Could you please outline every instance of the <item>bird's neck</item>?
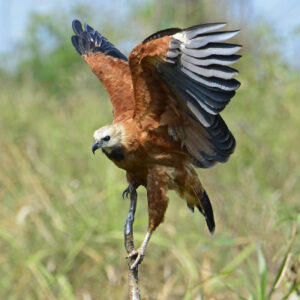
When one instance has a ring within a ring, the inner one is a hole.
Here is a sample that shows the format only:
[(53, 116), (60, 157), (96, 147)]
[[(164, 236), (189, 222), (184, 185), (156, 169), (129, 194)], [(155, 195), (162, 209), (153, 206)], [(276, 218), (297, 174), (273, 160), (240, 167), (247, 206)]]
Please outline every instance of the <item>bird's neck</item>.
[(119, 162), (125, 159), (125, 147), (121, 145), (118, 145), (118, 146), (106, 148), (102, 148), (103, 153), (111, 160), (117, 162)]

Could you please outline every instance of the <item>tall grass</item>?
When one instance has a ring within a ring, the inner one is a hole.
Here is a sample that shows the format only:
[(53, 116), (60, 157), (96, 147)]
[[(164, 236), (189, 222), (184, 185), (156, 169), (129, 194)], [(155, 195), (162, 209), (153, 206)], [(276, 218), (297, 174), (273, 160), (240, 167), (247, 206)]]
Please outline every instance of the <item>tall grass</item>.
[[(127, 299), (127, 267), (123, 245), (123, 224), (127, 215), (128, 201), (121, 199), (121, 192), (126, 186), (124, 172), (118, 169), (99, 152), (95, 157), (91, 154), (92, 134), (94, 130), (111, 121), (111, 107), (106, 95), (101, 88), (90, 89), (79, 83), (82, 78), (75, 78), (74, 89), (63, 96), (50, 96), (46, 90), (29, 81), (18, 85), (5, 82), (1, 89), (0, 100), (0, 143), (1, 147), (0, 192), (0, 299)], [(299, 259), (300, 241), (297, 231), (291, 239), (291, 232), (300, 211), (299, 192), (300, 107), (298, 102), (299, 96), (299, 76), (273, 57), (264, 57), (256, 61), (247, 55), (240, 66), (242, 85), (237, 95), (226, 110), (224, 117), (236, 137), (238, 144), (236, 152), (228, 163), (209, 170), (199, 170), (199, 175), (211, 198), (216, 215), (217, 229), (213, 238), (208, 234), (203, 218), (198, 214), (191, 215), (184, 202), (172, 193), (165, 221), (154, 234), (140, 270), (141, 293), (148, 299), (216, 299), (282, 299), (297, 288), (297, 279), (293, 284), (289, 276), (291, 267)], [(144, 191), (140, 189), (135, 229), (137, 244), (142, 241), (147, 226), (147, 208)], [(274, 289), (275, 277), (281, 277), (279, 282)]]

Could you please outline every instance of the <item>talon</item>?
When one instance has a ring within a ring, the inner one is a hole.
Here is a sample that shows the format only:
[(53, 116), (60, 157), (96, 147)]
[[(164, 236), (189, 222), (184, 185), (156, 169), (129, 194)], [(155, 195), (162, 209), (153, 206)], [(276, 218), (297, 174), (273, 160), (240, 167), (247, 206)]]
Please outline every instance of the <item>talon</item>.
[(122, 196), (123, 200), (126, 195), (127, 200), (132, 191), (137, 190), (135, 189), (139, 186), (133, 181), (130, 183), (129, 183), (128, 187), (124, 190), (122, 194)]
[(137, 255), (137, 253), (134, 249), (134, 251), (127, 255), (126, 258), (126, 259), (130, 259), (135, 255)]
[(136, 258), (132, 264), (130, 265), (130, 269), (132, 270), (136, 268), (138, 264), (139, 264), (143, 261), (145, 249), (143, 249), (139, 248), (138, 250), (134, 250), (125, 258), (130, 259), (131, 259), (135, 257), (136, 255)]
[(128, 184), (128, 187), (124, 190), (122, 194), (122, 196), (123, 200), (126, 195), (127, 200), (130, 193), (130, 189)]
[(138, 255), (138, 251), (136, 250), (134, 250), (126, 256), (126, 259), (134, 258), (133, 257)]

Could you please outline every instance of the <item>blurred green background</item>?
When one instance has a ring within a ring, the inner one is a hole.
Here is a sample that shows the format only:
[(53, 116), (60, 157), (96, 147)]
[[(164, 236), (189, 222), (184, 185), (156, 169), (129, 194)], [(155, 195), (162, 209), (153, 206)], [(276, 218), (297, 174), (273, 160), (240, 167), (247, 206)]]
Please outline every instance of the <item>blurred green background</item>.
[[(228, 163), (208, 170), (199, 170), (199, 175), (213, 203), (217, 226), (213, 238), (208, 234), (203, 217), (196, 213), (192, 215), (182, 200), (172, 193), (165, 221), (154, 234), (140, 270), (140, 285), (144, 299), (299, 299), (300, 282), (300, 204), (299, 200), (300, 154), (300, 105), (299, 44), (300, 22), (294, 26), (292, 20), (300, 15), (299, 2), (268, 1), (262, 6), (256, 1), (157, 1), (93, 1), (68, 1), (61, 4), (57, 1), (36, 10), (37, 1), (29, 0), (26, 7), (26, 23), (20, 15), (17, 39), (13, 39), (13, 24), (18, 24), (18, 20), (10, 18), (26, 5), (20, 1), (0, 2), (2, 40), (0, 70), (0, 164), (0, 299), (84, 299), (127, 299), (127, 266), (123, 244), (123, 227), (129, 203), (120, 197), (127, 184), (123, 173), (99, 152), (95, 157), (91, 154), (92, 135), (94, 130), (112, 121), (111, 104), (101, 84), (70, 44), (72, 18), (78, 18), (96, 28), (127, 54), (140, 41), (157, 30), (169, 27), (185, 27), (206, 22), (227, 21), (229, 29), (242, 28), (236, 42), (245, 45), (241, 53), (243, 57), (236, 66), (240, 71), (239, 79), (242, 84), (235, 97), (222, 115), (237, 139), (237, 150)], [(147, 229), (147, 207), (144, 189), (140, 188), (135, 225), (135, 237), (137, 246), (142, 240)]]

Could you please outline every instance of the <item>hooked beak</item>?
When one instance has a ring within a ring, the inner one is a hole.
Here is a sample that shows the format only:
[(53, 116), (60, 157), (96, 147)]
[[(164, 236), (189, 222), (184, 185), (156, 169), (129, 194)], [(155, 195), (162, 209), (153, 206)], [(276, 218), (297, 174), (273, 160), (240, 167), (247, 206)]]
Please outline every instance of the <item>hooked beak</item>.
[(95, 153), (95, 151), (100, 148), (102, 147), (102, 143), (99, 141), (95, 141), (93, 145), (92, 146), (92, 151), (94, 155)]

